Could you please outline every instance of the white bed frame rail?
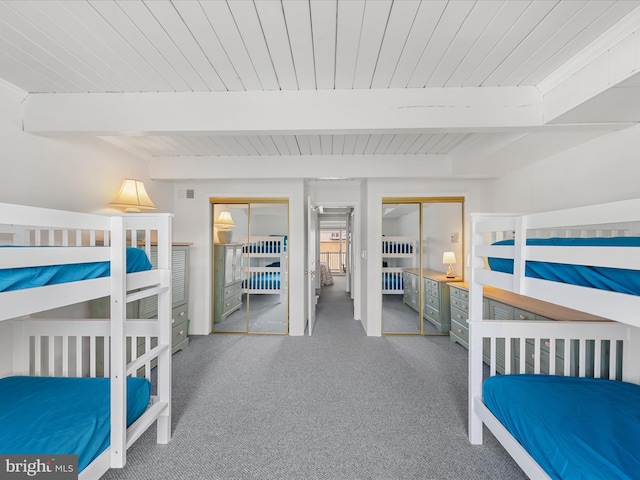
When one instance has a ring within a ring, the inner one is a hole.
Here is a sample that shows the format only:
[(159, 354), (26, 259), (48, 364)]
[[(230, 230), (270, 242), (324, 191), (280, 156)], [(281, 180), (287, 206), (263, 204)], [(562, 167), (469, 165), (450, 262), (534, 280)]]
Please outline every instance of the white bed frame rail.
[[(525, 264), (528, 260), (640, 270), (640, 256), (623, 247), (591, 247), (527, 246), (523, 240), (541, 231), (570, 231), (595, 232), (600, 236), (626, 235), (631, 224), (633, 230), (640, 219), (640, 199), (527, 215), (499, 214), (475, 214), (471, 216), (471, 265), (469, 303), (469, 439), (472, 444), (482, 444), (482, 424), (486, 425), (530, 478), (550, 478), (483, 404), (482, 386), (485, 375), (496, 375), (498, 351), (504, 354), (504, 373), (525, 372), (526, 344), (533, 345), (534, 373), (540, 373), (540, 358), (544, 355), (555, 360), (559, 348), (564, 348), (564, 367), (562, 372), (556, 371), (554, 360), (549, 360), (549, 373), (584, 376), (588, 368), (596, 378), (604, 372), (614, 380), (620, 371), (622, 380), (640, 384), (640, 297), (636, 296), (525, 277)], [(483, 319), (483, 285), (489, 285), (612, 320), (587, 322), (496, 321)], [(486, 257), (514, 259), (514, 275), (492, 271), (486, 268)], [(498, 232), (513, 232), (514, 246), (494, 246), (486, 244), (505, 236)], [(588, 341), (593, 345), (594, 354), (588, 366), (585, 352)], [(579, 359), (569, 353), (578, 343)], [(617, 363), (621, 346), (622, 365)], [(519, 353), (518, 361), (513, 360), (517, 349)], [(548, 353), (543, 353), (542, 345), (548, 349)], [(609, 354), (602, 354), (606, 347)], [(613, 232), (603, 234), (604, 229)]]
[[(382, 294), (404, 294), (403, 281), (403, 268), (411, 267), (416, 269), (418, 262), (419, 253), (418, 248), (418, 242), (414, 237), (404, 236), (384, 236), (382, 239), (382, 259), (391, 259), (392, 266), (382, 267)], [(401, 259), (408, 259), (408, 265), (396, 266), (396, 262)]]
[[(286, 270), (287, 266), (287, 253), (284, 241), (284, 236), (251, 236), (249, 239), (245, 238), (239, 240), (243, 247), (243, 256), (245, 262), (242, 268), (243, 281), (252, 288), (243, 288), (243, 292), (251, 294), (280, 294), (284, 300), (287, 288), (286, 282), (287, 280)], [(262, 275), (266, 273), (280, 273), (280, 281), (266, 280)], [(263, 265), (250, 265), (250, 259), (263, 259)], [(266, 267), (266, 264), (275, 261), (280, 261), (280, 267)]]

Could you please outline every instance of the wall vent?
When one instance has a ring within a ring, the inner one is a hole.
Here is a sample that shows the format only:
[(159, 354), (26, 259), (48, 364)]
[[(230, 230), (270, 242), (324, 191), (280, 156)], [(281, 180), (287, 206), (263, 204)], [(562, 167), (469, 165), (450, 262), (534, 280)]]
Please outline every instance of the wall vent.
[(193, 199), (195, 198), (195, 194), (194, 189), (187, 189), (186, 192), (186, 199)]

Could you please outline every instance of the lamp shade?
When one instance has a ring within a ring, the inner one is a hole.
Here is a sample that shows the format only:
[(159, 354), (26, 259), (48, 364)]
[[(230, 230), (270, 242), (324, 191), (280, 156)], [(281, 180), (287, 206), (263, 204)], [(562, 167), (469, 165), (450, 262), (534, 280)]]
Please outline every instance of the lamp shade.
[(442, 263), (445, 264), (455, 264), (456, 262), (455, 253), (453, 252), (444, 252), (443, 257)]
[(217, 227), (221, 229), (229, 229), (235, 226), (235, 224), (229, 211), (224, 211), (220, 213), (220, 214), (214, 224)]
[(124, 208), (126, 212), (139, 212), (143, 209), (155, 209), (156, 207), (148, 195), (142, 181), (131, 179), (124, 179), (119, 192), (110, 205)]

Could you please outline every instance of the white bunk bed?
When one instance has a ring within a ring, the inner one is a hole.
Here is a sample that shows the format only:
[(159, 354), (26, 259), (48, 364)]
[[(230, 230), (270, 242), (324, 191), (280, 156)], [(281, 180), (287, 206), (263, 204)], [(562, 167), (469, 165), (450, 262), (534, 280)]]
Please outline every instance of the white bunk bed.
[(248, 239), (241, 239), (243, 255), (242, 278), (243, 293), (256, 294), (279, 294), (283, 299), (286, 292), (287, 277), (286, 273), (287, 261), (287, 237), (283, 235), (275, 235), (271, 236), (252, 236)]
[(403, 268), (416, 268), (418, 255), (417, 241), (415, 238), (407, 236), (383, 236), (382, 239), (382, 292), (384, 294), (404, 294), (403, 275)]
[[(482, 432), (484, 423), (530, 478), (637, 478), (640, 465), (640, 424), (637, 407), (640, 401), (640, 293), (639, 285), (640, 255), (637, 226), (640, 219), (640, 199), (527, 215), (473, 214), (471, 220), (471, 273), (469, 307), (469, 438), (472, 444), (482, 444)], [(489, 285), (598, 316), (614, 321), (577, 322), (504, 320), (483, 320), (483, 285)], [(581, 280), (571, 283), (567, 272), (551, 281), (534, 271), (540, 265), (556, 268), (559, 263), (561, 268), (580, 269), (582, 278), (586, 269), (612, 274), (614, 282), (620, 278), (624, 294), (604, 281), (596, 288)], [(509, 259), (510, 269), (496, 271), (487, 267), (488, 259)], [(531, 240), (535, 233), (541, 231), (579, 239)], [(526, 375), (525, 356), (517, 353), (526, 351), (533, 357), (534, 373)], [(610, 228), (619, 228), (612, 234), (629, 236), (591, 239)], [(495, 244), (504, 231), (513, 232), (514, 241)], [(504, 356), (505, 375), (497, 374), (496, 357)], [(541, 374), (541, 359), (547, 355), (549, 374)], [(483, 363), (483, 347), (485, 356), (490, 359), (488, 366)], [(515, 412), (518, 404), (526, 413)], [(637, 412), (630, 419), (629, 408)]]
[[(0, 291), (0, 319), (5, 332), (13, 330), (13, 355), (9, 365), (3, 365), (4, 379), (0, 395), (9, 393), (4, 386), (26, 381), (30, 385), (64, 385), (58, 389), (65, 400), (57, 402), (40, 398), (39, 419), (34, 419), (32, 414), (14, 415), (22, 422), (16, 427), (27, 433), (49, 413), (57, 423), (80, 409), (82, 403), (96, 402), (104, 411), (102, 436), (77, 445), (78, 450), (86, 451), (90, 442), (101, 442), (90, 457), (79, 456), (80, 479), (98, 479), (110, 468), (122, 468), (126, 462), (126, 451), (155, 421), (158, 443), (169, 443), (171, 434), (171, 214), (140, 214), (113, 216), (86, 214), (0, 203), (0, 237), (4, 248), (0, 248), (0, 275), (80, 267), (89, 270), (90, 265), (104, 270), (89, 279), (65, 279), (61, 284), (52, 278), (49, 284), (27, 288), (17, 285)], [(77, 304), (106, 296), (110, 297), (110, 319), (42, 319), (48, 310)], [(150, 320), (126, 319), (126, 303), (154, 295), (158, 300), (158, 318)], [(130, 268), (129, 259), (141, 252), (145, 266), (134, 273), (127, 273)], [(157, 245), (158, 267), (152, 270), (148, 260), (152, 238)], [(80, 384), (87, 386), (89, 396), (85, 400), (74, 393)], [(153, 386), (150, 381), (152, 360), (157, 360)], [(134, 419), (133, 407), (135, 393), (140, 416)], [(69, 451), (45, 450), (49, 454), (79, 454)], [(4, 443), (6, 449), (19, 448), (11, 439)], [(1, 453), (43, 453), (43, 451), (6, 451)], [(3, 422), (2, 437), (8, 438), (8, 426)], [(62, 442), (77, 436), (71, 429)], [(107, 378), (66, 378), (71, 377), (97, 377), (101, 375)], [(53, 431), (57, 436), (62, 429), (57, 426)], [(94, 411), (96, 426), (101, 421)], [(78, 426), (74, 421), (69, 428)]]

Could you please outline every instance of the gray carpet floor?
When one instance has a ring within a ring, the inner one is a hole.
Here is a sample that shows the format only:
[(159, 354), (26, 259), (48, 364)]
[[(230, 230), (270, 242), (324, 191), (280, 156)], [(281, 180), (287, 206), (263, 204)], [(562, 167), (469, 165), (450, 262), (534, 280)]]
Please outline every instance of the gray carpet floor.
[(341, 281), (323, 289), (318, 306), (316, 327), (312, 337), (221, 334), (191, 337), (191, 345), (173, 357), (173, 437), (169, 445), (156, 445), (154, 426), (129, 449), (126, 468), (110, 470), (103, 479), (274, 479), (283, 480), (312, 479), (334, 480), (347, 479), (523, 479), (527, 478), (489, 432), (482, 446), (471, 446), (467, 439), (467, 351), (445, 337), (401, 336), (366, 337), (359, 322), (352, 319), (353, 307)]

